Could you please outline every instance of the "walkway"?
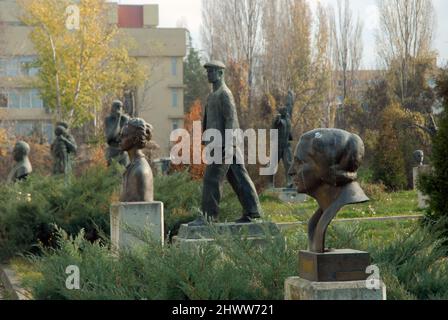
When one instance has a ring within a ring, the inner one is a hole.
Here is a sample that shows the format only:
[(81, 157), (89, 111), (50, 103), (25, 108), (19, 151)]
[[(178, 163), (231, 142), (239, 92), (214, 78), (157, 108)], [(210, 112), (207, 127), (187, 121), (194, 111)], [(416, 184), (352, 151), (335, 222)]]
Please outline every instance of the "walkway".
[[(335, 218), (334, 223), (345, 222), (367, 222), (386, 221), (390, 221), (413, 220), (420, 219), (424, 216), (422, 215), (408, 215), (404, 216), (397, 216), (379, 217), (357, 218), (340, 219), (336, 219)], [(281, 230), (289, 230), (305, 224), (305, 222), (293, 222), (291, 223), (277, 223), (277, 224)]]

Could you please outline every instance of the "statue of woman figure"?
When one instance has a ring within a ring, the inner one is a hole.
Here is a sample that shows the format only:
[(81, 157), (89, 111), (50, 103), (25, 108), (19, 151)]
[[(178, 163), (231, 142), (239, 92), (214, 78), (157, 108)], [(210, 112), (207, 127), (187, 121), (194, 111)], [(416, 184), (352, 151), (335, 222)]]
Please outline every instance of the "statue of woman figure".
[(13, 150), (13, 157), (16, 162), (16, 164), (8, 175), (7, 182), (12, 183), (26, 179), (32, 171), (32, 167), (29, 159), (30, 147), (27, 142), (22, 141), (18, 141)]
[(152, 126), (139, 118), (134, 118), (129, 120), (123, 129), (121, 136), (120, 147), (122, 151), (127, 151), (130, 159), (130, 163), (127, 167), (123, 177), (123, 181), (122, 192), (120, 200), (122, 202), (149, 202), (153, 201), (153, 176), (151, 168), (142, 150), (152, 138)]
[(357, 173), (363, 159), (365, 150), (363, 142), (359, 136), (339, 129), (317, 129), (304, 134), (301, 138), (295, 152), (294, 162), (289, 172), (293, 177), (299, 193), (306, 193), (317, 200), (319, 207), (308, 223), (309, 250), (316, 253), (325, 253), (325, 236), (328, 226), (342, 207), (346, 205), (367, 202), (369, 199), (356, 181)]
[(59, 123), (55, 130), (55, 139), (51, 147), (51, 151), (53, 159), (53, 174), (57, 175), (62, 174), (66, 175), (72, 172), (72, 163), (71, 155), (76, 153), (77, 149), (76, 143), (72, 135), (68, 131), (68, 126), (63, 123)]

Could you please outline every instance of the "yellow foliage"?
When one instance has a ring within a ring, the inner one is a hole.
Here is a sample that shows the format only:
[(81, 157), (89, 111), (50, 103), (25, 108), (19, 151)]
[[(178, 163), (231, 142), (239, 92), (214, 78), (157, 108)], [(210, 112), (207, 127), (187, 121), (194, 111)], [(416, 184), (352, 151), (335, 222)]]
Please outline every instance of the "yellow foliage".
[[(107, 5), (105, 0), (82, 0), (78, 2), (67, 0), (19, 0), (24, 12), (21, 18), (25, 24), (32, 27), (30, 37), (38, 54), (37, 65), (40, 69), (37, 86), (41, 88), (41, 94), (46, 104), (56, 112), (56, 118), (78, 126), (94, 118), (96, 112), (100, 112), (105, 98), (112, 96), (120, 96), (125, 88), (131, 88), (141, 83), (145, 77), (145, 69), (138, 65), (136, 59), (129, 57), (127, 48), (129, 44), (124, 43), (119, 34), (118, 28), (108, 23)], [(79, 7), (80, 11), (79, 29), (69, 30), (66, 26), (67, 15), (66, 8), (75, 3)]]

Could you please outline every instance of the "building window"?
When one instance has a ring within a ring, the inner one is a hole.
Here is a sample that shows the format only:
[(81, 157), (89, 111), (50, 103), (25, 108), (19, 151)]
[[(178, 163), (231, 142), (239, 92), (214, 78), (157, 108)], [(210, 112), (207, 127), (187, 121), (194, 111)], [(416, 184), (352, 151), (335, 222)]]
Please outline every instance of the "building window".
[(178, 107), (178, 93), (177, 89), (172, 89), (171, 92), (171, 97), (172, 107)]
[(11, 58), (7, 59), (7, 58), (0, 59), (0, 76), (16, 77), (19, 76), (36, 76), (38, 73), (38, 68), (34, 67), (33, 64), (36, 58), (35, 56), (22, 56), (20, 57)]
[(36, 89), (32, 89), (31, 91), (30, 89), (31, 101), (31, 108), (43, 108), (43, 100), (41, 99), (39, 91)]
[(3, 92), (0, 92), (0, 108), (7, 108), (8, 106), (8, 97), (7, 93)]
[(34, 130), (34, 126), (33, 122), (25, 121), (18, 121), (16, 124), (16, 129), (15, 131), (16, 135), (21, 136), (31, 136)]
[(52, 143), (54, 138), (54, 131), (53, 126), (51, 122), (46, 122), (44, 123), (43, 124), (42, 129), (44, 137), (46, 138), (49, 143)]
[(172, 120), (172, 129), (173, 131), (179, 129), (180, 127), (180, 121), (176, 119), (177, 120)]
[(177, 59), (176, 57), (172, 57), (171, 60), (171, 75), (173, 76), (177, 76)]
[[(13, 89), (8, 92), (4, 92), (2, 100), (3, 100), (3, 104), (7, 104), (3, 107), (6, 107), (16, 109), (25, 109), (36, 108), (40, 109), (44, 108), (43, 100), (41, 98), (38, 89)], [(0, 102), (0, 107), (2, 104), (2, 102)]]
[(13, 90), (8, 93), (9, 100), (8, 98), (8, 108), (14, 108), (18, 109), (21, 107), (20, 100), (20, 96), (17, 90)]

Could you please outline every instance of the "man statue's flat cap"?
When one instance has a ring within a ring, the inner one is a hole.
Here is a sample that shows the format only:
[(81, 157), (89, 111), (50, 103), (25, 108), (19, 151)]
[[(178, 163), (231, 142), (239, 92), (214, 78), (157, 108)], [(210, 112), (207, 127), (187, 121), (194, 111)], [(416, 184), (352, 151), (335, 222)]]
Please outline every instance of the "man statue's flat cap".
[(226, 69), (226, 66), (220, 61), (214, 60), (209, 62), (204, 65), (204, 68), (213, 68), (222, 69)]

